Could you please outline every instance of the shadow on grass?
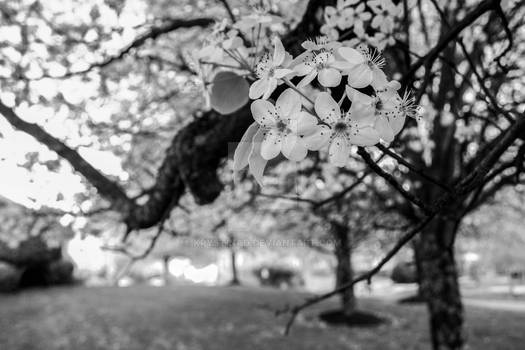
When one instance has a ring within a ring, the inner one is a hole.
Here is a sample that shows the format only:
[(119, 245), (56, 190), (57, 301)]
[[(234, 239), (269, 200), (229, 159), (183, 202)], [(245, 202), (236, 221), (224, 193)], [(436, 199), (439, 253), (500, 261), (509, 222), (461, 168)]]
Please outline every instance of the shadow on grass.
[(425, 300), (423, 296), (419, 294), (414, 294), (416, 295), (412, 295), (399, 299), (398, 303), (401, 304), (421, 304), (425, 303)]
[(379, 316), (374, 314), (374, 313), (357, 310), (352, 313), (348, 315), (343, 311), (339, 309), (331, 310), (320, 313), (319, 318), (326, 323), (330, 325), (344, 326), (351, 327), (375, 327), (384, 324), (389, 323), (388, 319)]

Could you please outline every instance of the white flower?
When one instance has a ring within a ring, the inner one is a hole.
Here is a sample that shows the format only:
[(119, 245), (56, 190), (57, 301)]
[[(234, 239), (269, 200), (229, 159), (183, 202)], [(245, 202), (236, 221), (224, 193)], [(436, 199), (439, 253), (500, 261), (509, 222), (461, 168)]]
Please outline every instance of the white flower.
[(328, 126), (322, 126), (322, 130), (310, 136), (306, 137), (306, 141), (309, 146), (318, 149), (329, 143), (329, 161), (337, 166), (344, 166), (347, 162), (351, 152), (351, 145), (366, 146), (370, 146), (376, 144), (379, 140), (379, 136), (377, 132), (373, 127), (374, 119), (373, 115), (367, 114), (360, 114), (355, 110), (351, 109), (345, 113), (341, 113), (340, 107), (328, 92), (320, 92), (316, 99), (314, 107), (317, 114)]
[(401, 104), (401, 99), (396, 91), (400, 86), (397, 81), (393, 81), (384, 86), (382, 90), (376, 91), (376, 96), (369, 96), (358, 91), (348, 86), (346, 88), (346, 93), (348, 97), (352, 102), (351, 110), (363, 116), (374, 119), (374, 127), (382, 140), (389, 143), (393, 141), (396, 134), (400, 132), (405, 122), (405, 114), (401, 112), (400, 108)]
[(395, 44), (395, 39), (393, 33), (388, 33), (376, 32), (373, 37), (370, 38), (369, 42), (380, 50), (384, 50), (387, 46), (391, 46)]
[(344, 30), (353, 27), (358, 28), (364, 28), (364, 22), (370, 20), (372, 16), (370, 12), (365, 11), (365, 6), (363, 2), (354, 8), (352, 6), (341, 11), (341, 17), (338, 22), (339, 28)]
[(337, 63), (333, 54), (323, 50), (319, 52), (309, 52), (302, 57), (302, 61), (295, 66), (294, 69), (298, 76), (306, 76), (299, 82), (298, 87), (303, 87), (309, 84), (317, 77), (320, 84), (325, 87), (334, 87), (339, 85), (342, 77), (341, 73), (337, 67)]
[(267, 27), (276, 24), (281, 23), (285, 20), (283, 18), (270, 14), (264, 10), (257, 9), (249, 15), (244, 16), (239, 20), (235, 23), (235, 27), (247, 33), (250, 30), (260, 25), (262, 27)]
[(374, 28), (379, 28), (384, 33), (389, 33), (393, 31), (395, 22), (394, 24), (395, 17), (399, 15), (399, 8), (390, 0), (372, 0), (367, 3), (375, 14), (375, 15), (370, 25)]
[(222, 47), (226, 50), (234, 50), (243, 47), (244, 44), (243, 41), (239, 35), (237, 30), (230, 30), (226, 35), (223, 42), (222, 43)]
[(339, 12), (338, 9), (332, 6), (326, 6), (324, 10), (324, 16), (325, 24), (328, 26), (333, 28), (338, 26), (337, 25)]
[(301, 111), (302, 104), (301, 99), (298, 93), (291, 89), (286, 89), (279, 97), (276, 102), (275, 106), (267, 100), (260, 99), (253, 102), (251, 106), (251, 111), (255, 121), (264, 129), (264, 137), (261, 146), (261, 156), (267, 160), (275, 158), (281, 151), (289, 160), (300, 161), (306, 157), (308, 148), (304, 140), (305, 136), (311, 135), (317, 132), (319, 127), (316, 118), (306, 112)]
[(333, 54), (337, 48), (341, 47), (341, 43), (331, 40), (326, 36), (320, 36), (312, 40), (308, 40), (304, 41), (301, 45), (307, 52), (318, 52), (325, 51)]
[(256, 99), (262, 96), (263, 99), (268, 99), (278, 85), (282, 83), (281, 79), (290, 74), (294, 71), (283, 67), (286, 59), (286, 53), (282, 43), (277, 36), (274, 40), (274, 51), (273, 56), (265, 55), (260, 59), (256, 67), (256, 74), (259, 79), (254, 82), (250, 87), (249, 96), (252, 99)]
[(400, 112), (406, 116), (414, 119), (419, 122), (423, 121), (422, 120), (422, 111), (420, 106), (416, 105), (414, 98), (409, 91), (405, 91), (402, 97), (398, 106)]
[(205, 60), (209, 62), (220, 63), (230, 63), (231, 57), (225, 55), (225, 50), (237, 50), (244, 51), (245, 49), (243, 41), (238, 35), (238, 30), (231, 30), (226, 33), (215, 30), (208, 40), (206, 45), (201, 48), (197, 53), (197, 57), (202, 60)]
[(342, 42), (343, 46), (351, 47), (368, 46), (370, 43), (370, 38), (363, 28), (358, 26), (353, 28), (353, 31), (355, 35), (355, 37), (349, 40)]
[(382, 73), (381, 68), (384, 66), (385, 62), (381, 54), (376, 51), (371, 51), (367, 48), (361, 51), (356, 50), (348, 47), (342, 47), (338, 49), (338, 53), (347, 64), (346, 69), (341, 65), (339, 67), (345, 69), (343, 73), (348, 75), (348, 84), (355, 88), (363, 88), (373, 83), (373, 81), (377, 79), (378, 74)]
[(322, 25), (320, 29), (320, 33), (332, 40), (337, 40), (339, 37), (339, 33), (335, 26), (333, 26), (327, 23), (326, 23)]

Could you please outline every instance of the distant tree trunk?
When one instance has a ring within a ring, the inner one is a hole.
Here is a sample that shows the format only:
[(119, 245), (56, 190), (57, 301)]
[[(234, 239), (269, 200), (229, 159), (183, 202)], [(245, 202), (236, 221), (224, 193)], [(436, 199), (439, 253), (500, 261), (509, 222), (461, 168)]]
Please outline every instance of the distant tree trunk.
[(417, 284), (418, 288), (415, 296), (413, 296), (415, 301), (419, 302), (424, 300), (422, 288), (421, 289), (422, 281), (423, 267), (421, 266), (421, 262), (422, 258), (420, 252), (418, 248), (418, 244), (417, 244), (415, 239), (413, 245), (414, 258), (414, 262), (416, 269), (416, 274)]
[(231, 255), (231, 261), (232, 275), (232, 279), (230, 283), (232, 285), (240, 285), (240, 281), (238, 277), (238, 273), (236, 261), (236, 252), (234, 248), (232, 248), (230, 249)]
[(235, 239), (233, 235), (229, 235), (229, 243), (231, 262), (231, 266), (232, 278), (230, 282), (230, 285), (240, 285), (240, 281), (238, 277), (237, 262), (236, 263), (237, 257), (235, 247)]
[(464, 343), (463, 332), (463, 309), (458, 280), (458, 274), (454, 254), (454, 241), (458, 226), (458, 222), (450, 221), (438, 216), (421, 234), (421, 239), (417, 240), (416, 245), (418, 252), (417, 256), (421, 270), (420, 285), (421, 292), (426, 300), (430, 316), (430, 324), (433, 350), (452, 349), (461, 349)]
[[(348, 228), (338, 223), (332, 223), (332, 229), (334, 238), (336, 242), (335, 250), (335, 254), (337, 262), (336, 273), (336, 288), (346, 284), (352, 281), (354, 276), (351, 259), (352, 251)], [(353, 287), (346, 289), (340, 294), (343, 312), (347, 315), (352, 314), (356, 308), (356, 300)]]
[(171, 280), (171, 276), (169, 270), (169, 261), (171, 257), (168, 255), (164, 255), (163, 258), (163, 275), (164, 281), (166, 286), (170, 285)]

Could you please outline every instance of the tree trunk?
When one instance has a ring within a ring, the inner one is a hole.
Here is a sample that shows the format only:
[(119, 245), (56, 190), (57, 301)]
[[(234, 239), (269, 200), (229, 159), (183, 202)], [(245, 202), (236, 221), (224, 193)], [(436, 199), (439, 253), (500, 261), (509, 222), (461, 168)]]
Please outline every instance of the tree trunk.
[(171, 275), (169, 271), (169, 262), (171, 258), (172, 257), (168, 255), (164, 255), (162, 259), (163, 263), (163, 276), (164, 282), (166, 286), (170, 285), (171, 281)]
[(419, 302), (424, 300), (422, 288), (421, 289), (422, 283), (423, 267), (421, 266), (422, 258), (420, 251), (419, 251), (417, 243), (413, 242), (412, 248), (414, 253), (414, 258), (413, 256), (415, 266), (416, 268), (416, 276), (418, 289), (415, 296), (414, 297), (414, 301), (415, 301)]
[(238, 273), (236, 260), (237, 256), (236, 257), (235, 242), (235, 238), (234, 236), (230, 234), (229, 237), (229, 245), (231, 261), (231, 266), (232, 278), (230, 282), (230, 285), (240, 285), (240, 281), (238, 277)]
[[(337, 288), (352, 281), (354, 276), (351, 259), (351, 253), (352, 249), (349, 235), (349, 231), (345, 226), (338, 224), (332, 224), (333, 233), (336, 243), (335, 250), (335, 254), (337, 262), (336, 273), (336, 288)], [(356, 310), (356, 300), (353, 287), (345, 289), (340, 295), (342, 305), (342, 309), (345, 315), (350, 315)]]
[(439, 216), (421, 233), (421, 237), (416, 242), (418, 263), (421, 269), (420, 284), (420, 289), (426, 301), (430, 316), (430, 325), (433, 350), (449, 349), (462, 349), (464, 343), (463, 328), (463, 309), (458, 280), (458, 274), (453, 249), (454, 241), (458, 226), (458, 222), (449, 221)]
[(236, 261), (236, 252), (234, 248), (233, 247), (230, 249), (231, 257), (231, 263), (232, 275), (232, 279), (230, 283), (232, 285), (240, 285), (240, 281), (238, 277), (238, 273)]

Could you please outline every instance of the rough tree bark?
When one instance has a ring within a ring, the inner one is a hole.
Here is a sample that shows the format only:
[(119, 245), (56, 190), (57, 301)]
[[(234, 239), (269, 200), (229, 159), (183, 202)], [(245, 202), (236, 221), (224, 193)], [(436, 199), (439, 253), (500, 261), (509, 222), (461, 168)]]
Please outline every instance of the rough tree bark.
[[(352, 248), (350, 238), (350, 233), (347, 227), (339, 223), (332, 223), (332, 232), (335, 242), (335, 254), (337, 262), (336, 271), (336, 288), (338, 288), (349, 283), (353, 280), (354, 276), (351, 259), (352, 255)], [(356, 300), (353, 287), (345, 289), (340, 295), (342, 310), (347, 317), (356, 311)]]
[(419, 263), (421, 269), (420, 286), (420, 291), (427, 302), (427, 306), (430, 314), (430, 321), (432, 344), (434, 350), (447, 349), (461, 349), (465, 340), (463, 334), (463, 309), (458, 280), (458, 273), (454, 256), (454, 241), (458, 224), (440, 216), (430, 223), (421, 233), (420, 239), (416, 240), (416, 247), (418, 251)]

